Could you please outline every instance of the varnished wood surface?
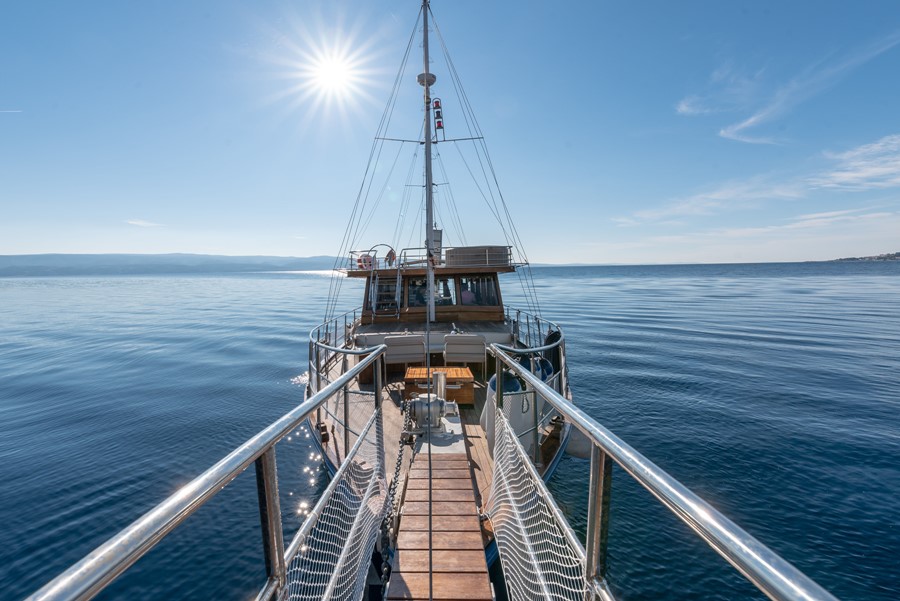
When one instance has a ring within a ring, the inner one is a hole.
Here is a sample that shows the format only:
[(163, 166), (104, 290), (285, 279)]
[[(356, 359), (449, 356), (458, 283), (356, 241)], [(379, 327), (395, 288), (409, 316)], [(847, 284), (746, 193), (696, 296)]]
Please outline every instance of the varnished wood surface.
[[(465, 382), (474, 382), (474, 378), (471, 370), (467, 367), (437, 366), (430, 369), (430, 373), (446, 373), (448, 383)], [(413, 366), (407, 368), (405, 375), (405, 381), (427, 381), (429, 376), (427, 367), (417, 367)]]
[[(437, 520), (432, 519), (432, 532), (445, 531), (477, 531), (479, 527), (479, 519), (477, 515), (464, 515), (462, 516), (442, 516)], [(403, 521), (403, 527), (411, 531), (416, 530), (428, 530), (428, 515), (423, 516), (404, 516)]]
[(409, 472), (408, 487), (405, 492), (396, 546), (388, 588), (388, 599), (416, 600), (429, 598), (444, 601), (491, 601), (492, 594), (484, 552), (484, 543), (467, 454), (420, 454), (416, 458)]
[[(431, 598), (437, 601), (492, 601), (492, 596), (490, 583), (486, 573), (437, 573), (431, 574)], [(429, 572), (403, 572), (391, 576), (388, 595), (388, 600), (429, 600)]]
[(493, 464), (489, 453), (486, 439), (479, 423), (479, 417), (474, 409), (468, 408), (460, 410), (466, 441), (466, 447), (469, 459), (471, 471), (471, 477), (474, 478), (476, 502), (481, 507), (489, 492), (493, 474)]
[[(459, 573), (480, 572), (484, 570), (485, 559), (483, 550), (436, 550), (431, 553), (432, 571), (438, 573)], [(395, 555), (395, 564), (401, 572), (429, 572), (429, 554), (417, 551), (402, 550)]]
[(429, 501), (429, 495), (432, 501), (470, 502), (474, 505), (474, 493), (470, 487), (466, 489), (433, 489), (430, 491), (426, 489), (408, 490), (405, 497), (406, 502), (415, 501)]

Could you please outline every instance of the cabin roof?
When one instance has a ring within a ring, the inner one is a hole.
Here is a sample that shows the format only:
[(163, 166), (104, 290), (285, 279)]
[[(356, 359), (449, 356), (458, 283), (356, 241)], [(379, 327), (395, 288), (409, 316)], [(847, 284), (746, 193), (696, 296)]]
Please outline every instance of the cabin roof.
[[(516, 266), (510, 265), (506, 266), (476, 267), (455, 267), (439, 266), (434, 269), (435, 277), (448, 276), (495, 274), (500, 273), (509, 273), (515, 271)], [(398, 270), (405, 276), (425, 276), (427, 271), (425, 267), (401, 267), (399, 268), (373, 269), (346, 269), (345, 271), (348, 277), (364, 278), (375, 275), (380, 277), (389, 276), (396, 276)]]
[[(434, 268), (435, 274), (458, 275), (473, 274), (471, 275), (506, 273), (513, 272), (520, 264), (513, 261), (510, 246), (485, 245), (480, 246), (453, 247), (440, 249), (432, 259), (436, 262)], [(349, 277), (367, 277), (371, 275), (385, 276), (391, 274), (396, 275), (398, 271), (410, 276), (424, 275), (429, 258), (424, 248), (412, 248), (402, 249), (398, 255), (392, 248), (386, 245), (377, 245), (367, 250), (359, 250), (351, 251), (346, 268), (342, 269)]]

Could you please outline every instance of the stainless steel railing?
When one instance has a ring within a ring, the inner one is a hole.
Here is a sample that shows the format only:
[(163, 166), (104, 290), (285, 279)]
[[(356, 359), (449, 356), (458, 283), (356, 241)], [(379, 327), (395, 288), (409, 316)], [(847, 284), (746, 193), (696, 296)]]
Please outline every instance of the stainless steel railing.
[[(588, 512), (585, 579), (605, 597), (609, 594), (605, 579), (609, 506), (613, 460), (693, 530), (727, 561), (768, 597), (778, 601), (836, 600), (830, 593), (726, 517), (679, 482), (534, 375), (510, 356), (522, 350), (494, 344), (488, 350), (496, 359), (498, 373), (505, 367), (527, 382), (573, 426), (583, 433), (592, 443)], [(498, 378), (497, 398), (502, 398), (502, 378)]]
[[(332, 396), (339, 393), (366, 368), (374, 364), (378, 374), (385, 347), (381, 345), (367, 350), (367, 356), (297, 407), (251, 438), (203, 473), (29, 597), (27, 601), (87, 600), (95, 596), (251, 465), (255, 463), (268, 580), (256, 599), (272, 599), (285, 584), (285, 557), (280, 506), (278, 495), (275, 444), (296, 428)], [(380, 396), (376, 389), (374, 411), (380, 410)], [(289, 548), (293, 554), (296, 550), (296, 543)], [(305, 536), (302, 527), (299, 535)]]

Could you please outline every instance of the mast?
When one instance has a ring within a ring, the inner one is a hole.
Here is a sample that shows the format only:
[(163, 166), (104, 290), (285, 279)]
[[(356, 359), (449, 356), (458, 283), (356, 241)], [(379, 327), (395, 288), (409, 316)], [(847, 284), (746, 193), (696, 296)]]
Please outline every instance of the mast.
[(424, 125), (425, 169), (426, 214), (425, 223), (426, 244), (427, 304), (427, 320), (431, 322), (435, 321), (434, 266), (440, 261), (440, 257), (435, 257), (435, 246), (433, 202), (432, 148), (431, 119), (431, 108), (430, 87), (436, 82), (436, 76), (430, 72), (429, 61), (428, 28), (428, 22), (429, 0), (422, 0), (423, 20), (423, 57), (424, 69), (418, 80), (424, 89), (424, 102), (425, 106)]

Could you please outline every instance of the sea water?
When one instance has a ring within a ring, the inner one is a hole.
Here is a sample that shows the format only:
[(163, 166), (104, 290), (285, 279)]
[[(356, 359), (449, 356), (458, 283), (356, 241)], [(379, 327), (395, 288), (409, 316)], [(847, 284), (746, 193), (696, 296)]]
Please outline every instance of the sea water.
[[(559, 322), (566, 334), (571, 385), (576, 404), (839, 597), (870, 600), (900, 597), (900, 295), (900, 263), (817, 263), (707, 266), (534, 268), (534, 280), (544, 317)], [(42, 585), (302, 400), (310, 329), (322, 320), (330, 279), (321, 273), (0, 279), (0, 599), (19, 599)], [(253, 596), (265, 578), (253, 469), (243, 474), (103, 593), (100, 598), (245, 599)], [(613, 474), (607, 577), (620, 599), (761, 598), (758, 593), (622, 471)], [(296, 530), (328, 479), (304, 427), (278, 445), (281, 501), (287, 537)], [(578, 533), (585, 532), (587, 464), (583, 459), (564, 458), (550, 487)], [(506, 302), (524, 303), (517, 276), (503, 276)], [(343, 305), (349, 310), (359, 304), (360, 285), (344, 283)]]

